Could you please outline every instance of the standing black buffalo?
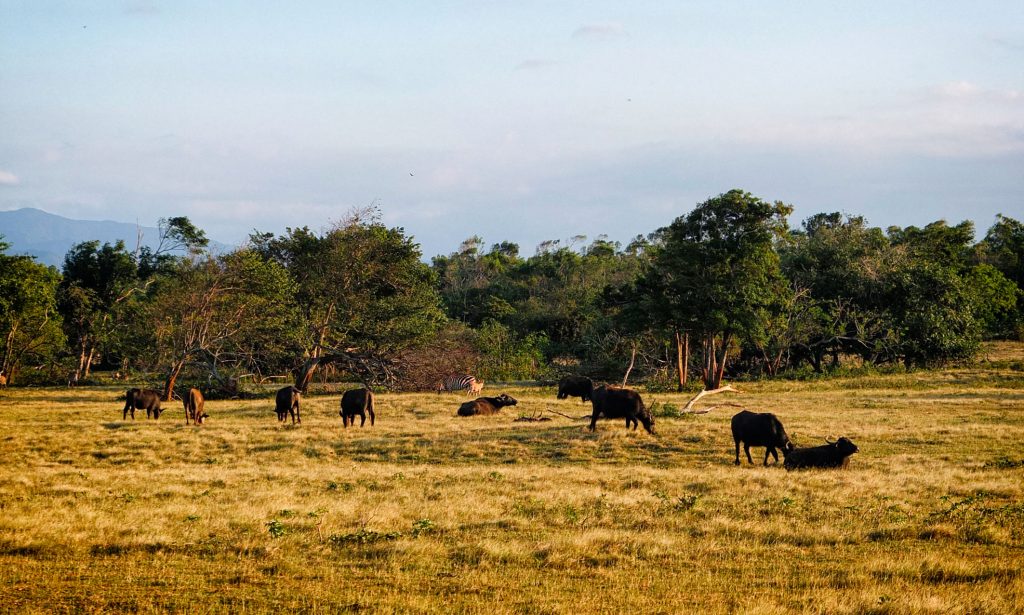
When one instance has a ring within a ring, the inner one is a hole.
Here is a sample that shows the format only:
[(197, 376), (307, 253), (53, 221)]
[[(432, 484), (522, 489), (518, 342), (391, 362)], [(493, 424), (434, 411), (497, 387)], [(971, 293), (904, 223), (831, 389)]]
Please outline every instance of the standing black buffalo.
[(766, 467), (769, 454), (774, 458), (774, 462), (778, 463), (779, 459), (776, 448), (782, 449), (784, 456), (794, 448), (782, 424), (774, 414), (768, 413), (755, 413), (747, 410), (743, 410), (732, 417), (731, 426), (736, 450), (735, 464), (740, 465), (739, 449), (741, 440), (744, 444), (744, 449), (749, 463), (753, 464), (749, 450), (751, 446), (766, 446), (764, 462)]
[(347, 428), (350, 423), (354, 426), (354, 420), (357, 415), (361, 418), (361, 428), (365, 423), (367, 412), (370, 418), (371, 426), (373, 426), (375, 421), (373, 392), (366, 388), (347, 390), (343, 395), (340, 402), (340, 414), (343, 419), (343, 425)]
[(570, 396), (576, 397), (580, 397), (582, 402), (586, 402), (591, 400), (593, 389), (593, 384), (590, 378), (570, 375), (564, 377), (559, 381), (557, 399), (565, 399)]
[(129, 411), (133, 420), (135, 419), (135, 409), (141, 410), (145, 408), (148, 419), (152, 414), (152, 418), (158, 419), (162, 411), (161, 406), (161, 395), (157, 390), (133, 388), (126, 391), (126, 402), (123, 413), (123, 420), (127, 419)]
[(292, 420), (292, 424), (301, 423), (300, 408), (300, 403), (301, 393), (299, 389), (293, 386), (287, 386), (280, 389), (276, 395), (276, 412), (279, 421), (284, 422), (290, 411)]
[(639, 420), (649, 434), (654, 434), (654, 418), (644, 405), (640, 395), (632, 390), (601, 385), (593, 390), (591, 399), (593, 410), (589, 430), (594, 431), (599, 417), (603, 416), (610, 419), (619, 418), (625, 418), (627, 430), (631, 425), (635, 431)]
[(827, 445), (805, 448), (798, 448), (791, 451), (786, 455), (784, 466), (787, 470), (802, 468), (847, 468), (849, 461), (849, 457), (860, 450), (852, 441), (845, 437), (840, 437), (836, 442), (827, 441)]
[(517, 405), (517, 400), (508, 395), (503, 393), (497, 397), (481, 397), (471, 401), (463, 403), (459, 408), (457, 412), (458, 416), (489, 415), (498, 413), (504, 407)]

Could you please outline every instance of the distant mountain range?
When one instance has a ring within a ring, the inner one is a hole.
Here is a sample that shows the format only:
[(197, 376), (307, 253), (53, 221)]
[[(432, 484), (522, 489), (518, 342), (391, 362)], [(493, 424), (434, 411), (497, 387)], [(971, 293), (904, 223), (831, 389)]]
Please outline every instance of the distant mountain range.
[[(0, 211), (0, 234), (5, 242), (11, 244), (7, 254), (25, 254), (34, 256), (40, 263), (61, 267), (65, 255), (72, 246), (85, 241), (98, 240), (102, 243), (113, 243), (121, 239), (129, 251), (135, 251), (140, 229), (143, 234), (142, 245), (155, 248), (159, 235), (158, 229), (154, 227), (140, 227), (129, 222), (75, 220), (32, 208), (23, 208), (10, 211)], [(213, 251), (223, 252), (229, 249), (227, 245), (211, 240), (210, 247)]]

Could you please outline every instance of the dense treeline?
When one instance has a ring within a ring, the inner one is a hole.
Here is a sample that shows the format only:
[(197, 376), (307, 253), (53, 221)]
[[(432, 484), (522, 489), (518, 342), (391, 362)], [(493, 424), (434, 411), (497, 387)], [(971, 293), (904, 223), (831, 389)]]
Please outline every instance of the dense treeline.
[(668, 225), (623, 246), (604, 237), (543, 242), (532, 256), (522, 256), (517, 244), (469, 238), (456, 251), (424, 263), (418, 245), (400, 228), (386, 228), (375, 209), (358, 210), (329, 230), (289, 229), (282, 235), (254, 232), (246, 246), (226, 254), (210, 254), (204, 232), (182, 217), (161, 221), (158, 248), (129, 251), (123, 243), (84, 242), (70, 249), (59, 272), (27, 257), (0, 254), (0, 327), (3, 373), (11, 383), (88, 382), (96, 369), (115, 377), (145, 373), (169, 395), (184, 382), (198, 384), (213, 394), (238, 395), (246, 382), (284, 379), (304, 389), (315, 377), (358, 380), (371, 385), (413, 389), (431, 388), (443, 375), (466, 371), (488, 380), (548, 380), (570, 372), (612, 380), (643, 379), (651, 386), (683, 388), (691, 379), (713, 389), (727, 377), (772, 377), (787, 373), (824, 373), (851, 365), (923, 367), (972, 357), (986, 338), (1021, 338), (1024, 330), (1024, 224), (1002, 215), (977, 243), (972, 222), (880, 229), (860, 217), (822, 212), (790, 228), (791, 207), (734, 190), (703, 202)]

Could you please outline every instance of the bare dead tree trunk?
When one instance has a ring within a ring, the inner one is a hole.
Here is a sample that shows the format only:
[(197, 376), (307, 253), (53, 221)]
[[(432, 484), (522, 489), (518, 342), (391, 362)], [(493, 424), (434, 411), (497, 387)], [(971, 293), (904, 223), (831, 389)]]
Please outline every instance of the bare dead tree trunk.
[(91, 346), (84, 366), (84, 378), (88, 378), (91, 373), (91, 366), (94, 360), (95, 354), (95, 346)]
[(172, 400), (175, 383), (177, 378), (187, 359), (187, 354), (178, 360), (172, 365), (171, 369), (166, 378), (162, 398), (163, 401), (170, 401)]
[(625, 387), (632, 369), (633, 369), (635, 363), (636, 351), (636, 344), (633, 344), (632, 348), (631, 359), (628, 367), (625, 373), (623, 380), (622, 386)]
[(689, 333), (683, 333), (682, 335), (678, 329), (675, 332), (677, 356), (678, 384), (677, 390), (681, 392), (684, 388), (687, 382), (688, 372), (689, 346)]
[(77, 365), (69, 380), (76, 383), (81, 379), (84, 373), (87, 356), (85, 339), (81, 339), (79, 342), (79, 355)]
[(296, 371), (295, 383), (294, 386), (302, 392), (305, 393), (317, 367), (321, 362), (321, 357), (315, 356), (306, 360), (302, 368)]
[(709, 333), (705, 335), (703, 344), (704, 348), (704, 366), (702, 373), (704, 384), (704, 388), (709, 390), (717, 388), (716, 377), (718, 373), (717, 356), (717, 351), (714, 333)]

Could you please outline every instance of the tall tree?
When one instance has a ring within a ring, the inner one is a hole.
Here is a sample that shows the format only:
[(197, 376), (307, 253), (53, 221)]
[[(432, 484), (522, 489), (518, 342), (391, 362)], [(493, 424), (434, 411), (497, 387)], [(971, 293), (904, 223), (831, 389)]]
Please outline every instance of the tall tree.
[(160, 361), (166, 370), (163, 395), (165, 400), (170, 399), (182, 369), (191, 362), (204, 365), (214, 386), (229, 394), (235, 392), (235, 383), (229, 374), (221, 371), (225, 366), (249, 368), (261, 361), (267, 361), (274, 352), (294, 352), (297, 344), (291, 342), (296, 330), (296, 311), (287, 273), (281, 266), (250, 250), (243, 249), (216, 257), (179, 261), (173, 275), (164, 275), (158, 280), (150, 308), (150, 322), (155, 334)]
[(891, 346), (883, 342), (892, 335), (892, 328), (885, 325), (886, 295), (882, 278), (889, 267), (890, 242), (881, 229), (869, 227), (864, 218), (858, 216), (846, 217), (839, 213), (822, 213), (811, 216), (803, 222), (801, 230), (794, 230), (780, 250), (783, 271), (794, 287), (809, 292), (807, 309), (791, 345), (791, 360), (808, 360), (816, 372), (823, 371), (823, 358), (831, 354), (833, 367), (838, 367), (841, 354), (856, 354), (869, 361), (881, 350)]
[(56, 270), (37, 263), (33, 258), (25, 256), (11, 256), (4, 253), (10, 247), (0, 235), (0, 345), (0, 372), (6, 375), (9, 383), (13, 382), (20, 367), (28, 362), (37, 363), (50, 360), (63, 348), (64, 336), (61, 330), (61, 318), (56, 308), (57, 288), (60, 278)]
[(93, 362), (98, 352), (103, 350), (114, 327), (118, 323), (121, 304), (134, 292), (137, 281), (138, 268), (131, 253), (127, 252), (123, 242), (119, 241), (112, 245), (106, 242), (101, 248), (98, 240), (78, 243), (65, 255), (59, 292), (59, 306), (68, 338), (78, 358), (72, 380), (88, 377)]
[(303, 365), (297, 370), (295, 385), (305, 391), (318, 365), (339, 361), (348, 369), (369, 382), (394, 383), (393, 359), (403, 351), (430, 338), (444, 321), (432, 271), (421, 260), (420, 247), (399, 228), (388, 228), (379, 222), (379, 213), (374, 209), (356, 211), (346, 220), (324, 234), (316, 234), (307, 228), (290, 229), (281, 237), (256, 234), (251, 239), (256, 250), (280, 263), (287, 269), (295, 287), (295, 296), (303, 312), (304, 329), (301, 333), (304, 355)]
[(778, 303), (780, 289), (784, 289), (775, 242), (785, 236), (788, 229), (786, 218), (793, 208), (781, 202), (769, 203), (740, 190), (732, 190), (699, 204), (694, 210), (660, 231), (664, 241), (648, 274), (656, 278), (647, 285), (659, 294), (652, 299), (665, 303), (664, 318), (672, 320), (668, 324), (691, 330), (699, 337), (704, 357), (702, 375), (706, 389), (719, 389), (725, 372), (729, 350), (736, 335), (756, 333), (760, 324), (759, 311)]

